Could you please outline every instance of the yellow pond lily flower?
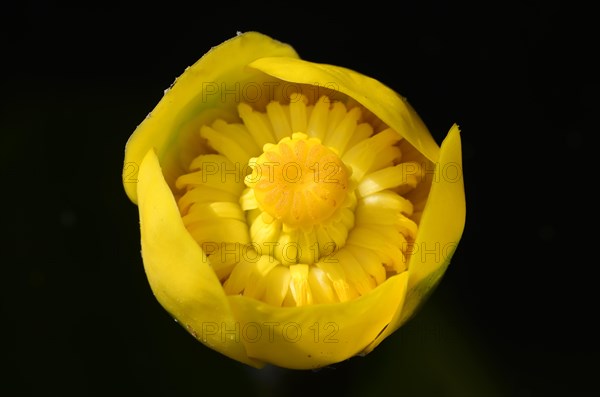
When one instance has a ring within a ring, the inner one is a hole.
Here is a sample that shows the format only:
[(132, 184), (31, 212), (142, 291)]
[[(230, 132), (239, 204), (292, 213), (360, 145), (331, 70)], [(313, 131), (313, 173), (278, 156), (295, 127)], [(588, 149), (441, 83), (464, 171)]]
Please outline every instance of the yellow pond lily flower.
[(464, 229), (465, 211), (459, 127), (452, 126), (440, 148), (406, 100), (381, 83), (349, 69), (301, 60), (292, 47), (257, 32), (246, 32), (213, 48), (181, 75), (127, 141), (123, 172), (124, 191), (139, 208), (143, 262), (150, 286), (158, 301), (193, 337), (222, 354), (257, 368), (269, 364), (296, 369), (317, 368), (370, 352), (411, 317), (442, 277)]

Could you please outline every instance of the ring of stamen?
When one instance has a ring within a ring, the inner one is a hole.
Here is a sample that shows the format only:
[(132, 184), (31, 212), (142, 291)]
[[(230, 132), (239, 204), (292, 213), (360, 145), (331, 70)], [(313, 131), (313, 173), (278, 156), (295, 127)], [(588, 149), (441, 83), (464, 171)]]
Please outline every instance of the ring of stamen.
[[(418, 215), (406, 194), (421, 186), (424, 173), (418, 155), (409, 153), (410, 161), (402, 161), (403, 150), (412, 150), (410, 145), (401, 145), (402, 136), (388, 127), (375, 132), (372, 124), (361, 119), (361, 106), (348, 107), (343, 103), (324, 96), (311, 105), (303, 94), (293, 94), (288, 105), (272, 100), (261, 113), (243, 102), (237, 107), (241, 123), (228, 123), (220, 119), (200, 129), (200, 135), (215, 152), (198, 155), (189, 165), (189, 172), (180, 176), (174, 186), (181, 191), (178, 203), (184, 225), (202, 248), (227, 294), (239, 294), (277, 306), (297, 306), (348, 301), (365, 294), (396, 274), (406, 271), (418, 227)], [(414, 197), (426, 197), (425, 189)]]

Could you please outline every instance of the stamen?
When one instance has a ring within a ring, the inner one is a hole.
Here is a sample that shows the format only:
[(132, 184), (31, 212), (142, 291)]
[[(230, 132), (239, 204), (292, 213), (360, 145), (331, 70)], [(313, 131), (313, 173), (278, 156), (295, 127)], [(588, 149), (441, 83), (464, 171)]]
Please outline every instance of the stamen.
[(361, 116), (360, 108), (356, 107), (345, 113), (344, 117), (335, 128), (328, 133), (324, 141), (326, 145), (336, 148), (340, 154), (345, 152), (346, 147), (351, 139), (357, 127), (357, 123)]
[(207, 126), (203, 126), (200, 131), (200, 135), (204, 138), (208, 140), (213, 148), (221, 153), (230, 160), (234, 165), (245, 164), (245, 162), (252, 154), (252, 152), (247, 150), (248, 149), (241, 145), (240, 141), (235, 140), (234, 137), (230, 137), (213, 128)]
[(364, 197), (386, 189), (395, 188), (403, 188), (403, 193), (415, 187), (422, 178), (422, 168), (417, 162), (410, 162), (408, 163), (402, 163), (394, 167), (385, 168), (374, 172), (368, 175), (360, 184), (357, 189), (360, 196)]
[(262, 255), (258, 260), (254, 262), (254, 269), (250, 274), (244, 290), (243, 295), (257, 299), (261, 299), (264, 295), (266, 291), (266, 276), (278, 265), (277, 261), (267, 255)]
[(290, 271), (291, 280), (290, 285), (290, 290), (295, 301), (297, 306), (303, 306), (312, 303), (312, 296), (309, 285), (308, 281), (308, 277), (309, 269), (308, 265), (302, 264), (297, 265), (293, 265), (289, 267)]
[(359, 143), (347, 151), (342, 158), (344, 163), (352, 165), (353, 172), (353, 177), (357, 180), (361, 180), (366, 173), (373, 169), (373, 165), (383, 150), (394, 145), (401, 140), (401, 136), (392, 129), (387, 129)]
[(342, 302), (348, 301), (355, 298), (359, 295), (355, 288), (351, 285), (348, 282), (341, 264), (337, 261), (331, 259), (318, 262), (316, 266), (323, 270), (328, 276), (332, 282), (332, 285), (339, 301)]
[(282, 306), (284, 300), (287, 294), (290, 284), (291, 277), (289, 268), (284, 266), (277, 266), (267, 275), (266, 282), (265, 302), (277, 306)]
[(265, 115), (259, 112), (255, 112), (247, 103), (239, 103), (238, 110), (239, 114), (250, 133), (252, 137), (259, 146), (262, 147), (266, 144), (274, 141), (274, 136), (269, 123)]
[(349, 244), (344, 248), (349, 252), (356, 258), (356, 260), (363, 268), (375, 281), (377, 286), (382, 283), (386, 280), (386, 272), (384, 267), (380, 262), (378, 257), (372, 250), (366, 249), (362, 249), (356, 246)]
[(287, 116), (285, 110), (279, 102), (271, 102), (266, 106), (267, 114), (272, 124), (276, 139), (278, 141), (286, 137), (291, 135), (292, 131), (288, 115)]
[(307, 108), (307, 98), (303, 95), (299, 94), (295, 94), (290, 97), (290, 103), (289, 108), (292, 131), (307, 131), (307, 122), (310, 112)]
[(406, 259), (403, 253), (400, 245), (393, 244), (386, 239), (386, 235), (381, 233), (381, 230), (377, 230), (374, 228), (362, 226), (354, 228), (347, 241), (348, 244), (364, 248), (371, 250), (377, 254), (384, 265), (399, 272), (406, 270)]
[(366, 294), (376, 286), (375, 280), (369, 276), (369, 275), (360, 265), (352, 254), (344, 248), (342, 248), (337, 252), (335, 257), (343, 264), (343, 268), (349, 283), (357, 290), (360, 295)]
[(320, 268), (315, 266), (311, 266), (310, 269), (308, 279), (309, 283), (313, 296), (313, 301), (316, 303), (323, 303), (334, 302), (338, 301), (337, 296), (332, 286), (331, 281), (328, 276), (327, 273)]
[(317, 102), (314, 107), (312, 112), (310, 118), (306, 131), (307, 135), (311, 137), (315, 137), (321, 141), (323, 140), (327, 131), (327, 125), (329, 113), (329, 109), (331, 101), (328, 97), (322, 96)]

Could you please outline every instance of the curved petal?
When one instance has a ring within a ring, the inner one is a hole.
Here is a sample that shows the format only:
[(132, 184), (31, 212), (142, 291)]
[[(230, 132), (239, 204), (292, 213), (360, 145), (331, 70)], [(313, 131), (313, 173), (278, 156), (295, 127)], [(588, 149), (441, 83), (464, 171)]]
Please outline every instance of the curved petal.
[(198, 149), (201, 144), (195, 133), (202, 124), (217, 117), (232, 118), (234, 108), (245, 94), (255, 101), (267, 96), (260, 89), (268, 90), (269, 86), (264, 84), (268, 77), (246, 66), (256, 58), (277, 56), (298, 57), (293, 48), (257, 32), (248, 32), (239, 35), (213, 48), (180, 76), (176, 80), (154, 109), (136, 129), (126, 144), (124, 168), (122, 177), (128, 197), (135, 203), (137, 202), (136, 186), (140, 164), (145, 154), (152, 148), (156, 150), (169, 184), (178, 172), (179, 163), (188, 164), (194, 153), (188, 153), (190, 147)]
[(402, 307), (409, 274), (404, 273), (392, 277), (367, 294), (355, 300), (342, 303), (321, 304), (299, 307), (275, 307), (262, 302), (241, 296), (230, 296), (229, 301), (239, 323), (237, 334), (245, 345), (248, 356), (286, 368), (297, 369), (313, 369), (342, 361), (360, 353), (387, 325), (398, 307)]
[(397, 329), (410, 318), (438, 284), (442, 277), (461, 238), (465, 223), (466, 207), (462, 169), (462, 161), (460, 131), (457, 125), (453, 125), (442, 144), (438, 163), (437, 161), (430, 192), (419, 226), (419, 230), (413, 247), (408, 270), (409, 275), (407, 295), (403, 308), (395, 313), (394, 318), (389, 325), (368, 348), (367, 352), (371, 351), (384, 339)]
[(406, 100), (388, 87), (376, 80), (349, 69), (337, 66), (315, 63), (295, 58), (281, 57), (266, 57), (255, 60), (250, 66), (279, 79), (290, 82), (315, 85), (337, 90), (353, 98), (376, 115), (390, 127), (398, 132), (421, 153), (431, 161), (437, 161), (439, 154), (439, 147), (418, 115)]
[(223, 328), (234, 328), (236, 322), (221, 284), (210, 267), (206, 256), (184, 227), (172, 193), (164, 180), (157, 156), (153, 150), (149, 150), (141, 163), (137, 188), (139, 203), (142, 255), (146, 274), (153, 292), (157, 299), (168, 312), (195, 337), (209, 347), (229, 357), (259, 368), (264, 364), (248, 357), (243, 345), (237, 341), (226, 338), (218, 331)]

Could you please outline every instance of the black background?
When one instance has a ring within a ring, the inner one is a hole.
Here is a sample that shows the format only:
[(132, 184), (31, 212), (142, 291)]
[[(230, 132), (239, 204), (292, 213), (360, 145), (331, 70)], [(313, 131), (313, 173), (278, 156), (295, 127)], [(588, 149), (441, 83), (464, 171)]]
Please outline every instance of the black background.
[[(322, 395), (508, 395), (591, 395), (598, 371), (596, 272), (598, 254), (593, 211), (598, 204), (592, 189), (596, 182), (592, 138), (597, 132), (598, 87), (594, 12), (570, 2), (544, 1), (466, 3), (458, 2), (398, 2), (393, 9), (371, 1), (363, 3), (246, 2), (176, 3), (126, 5), (64, 5), (53, 2), (4, 2), (0, 21), (2, 52), (0, 124), (2, 220), (0, 354), (3, 365), (0, 375), (0, 395)], [(303, 59), (348, 67), (376, 78), (408, 98), (439, 143), (455, 121), (462, 129), (467, 218), (463, 239), (441, 284), (419, 315), (369, 354), (317, 371), (255, 370), (221, 356), (195, 341), (159, 306), (148, 287), (140, 257), (137, 208), (126, 198), (120, 181), (125, 141), (177, 76), (210, 48), (243, 31), (256, 30), (293, 45)]]

